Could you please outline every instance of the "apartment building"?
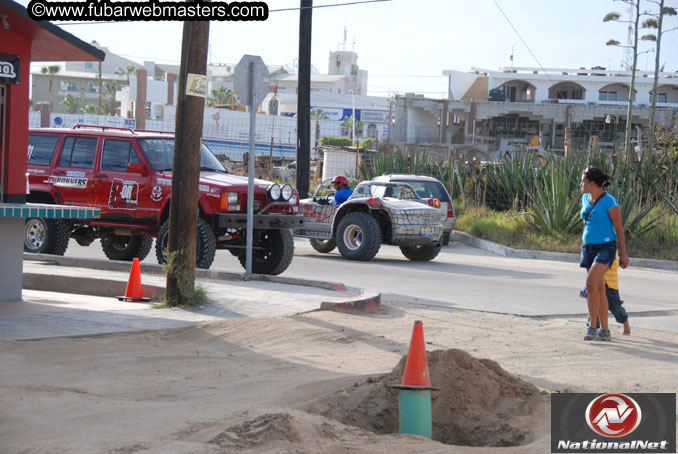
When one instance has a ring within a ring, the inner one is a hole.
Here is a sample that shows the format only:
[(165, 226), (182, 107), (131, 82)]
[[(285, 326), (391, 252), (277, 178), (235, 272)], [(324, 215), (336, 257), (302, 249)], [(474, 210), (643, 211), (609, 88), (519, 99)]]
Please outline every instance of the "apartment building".
[(69, 113), (69, 107), (62, 105), (68, 94), (78, 100), (78, 107), (82, 108), (89, 104), (99, 106), (100, 92), (100, 85), (102, 89), (101, 98), (102, 104), (110, 102), (114, 94), (106, 92), (106, 85), (116, 80), (114, 75), (106, 75), (99, 79), (98, 74), (88, 72), (68, 71), (64, 70), (52, 75), (38, 71), (31, 73), (31, 98), (34, 104), (45, 103), (51, 107), (51, 111), (55, 113)]

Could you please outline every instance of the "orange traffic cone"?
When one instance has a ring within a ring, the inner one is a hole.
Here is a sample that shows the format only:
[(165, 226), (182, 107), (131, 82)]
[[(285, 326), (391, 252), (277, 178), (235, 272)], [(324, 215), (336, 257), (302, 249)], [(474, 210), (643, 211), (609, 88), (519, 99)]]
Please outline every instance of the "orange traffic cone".
[(431, 386), (424, 339), (423, 328), (423, 324), (420, 320), (415, 322), (403, 376), (402, 385), (410, 387), (423, 387), (430, 388)]
[(149, 302), (151, 298), (143, 297), (142, 285), (140, 275), (140, 267), (138, 258), (134, 258), (131, 269), (125, 293), (125, 296), (120, 296), (116, 297), (121, 301), (130, 302)]

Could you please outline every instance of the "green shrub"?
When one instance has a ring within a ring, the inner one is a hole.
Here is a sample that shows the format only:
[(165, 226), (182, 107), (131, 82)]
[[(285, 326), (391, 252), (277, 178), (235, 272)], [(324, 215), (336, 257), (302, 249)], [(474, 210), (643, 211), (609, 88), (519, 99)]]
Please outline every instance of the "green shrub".
[(333, 136), (325, 136), (320, 139), (320, 146), (331, 146), (348, 147), (352, 146), (352, 141), (350, 138)]

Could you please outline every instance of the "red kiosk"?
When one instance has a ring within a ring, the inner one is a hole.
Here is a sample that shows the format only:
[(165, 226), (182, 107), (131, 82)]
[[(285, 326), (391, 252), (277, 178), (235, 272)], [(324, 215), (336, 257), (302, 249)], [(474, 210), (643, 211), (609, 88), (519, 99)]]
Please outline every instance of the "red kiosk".
[[(36, 61), (103, 61), (105, 53), (86, 43), (49, 22), (36, 22), (29, 18), (26, 8), (11, 0), (0, 0), (0, 237), (4, 243), (0, 257), (0, 301), (21, 300), (24, 224), (24, 218), (42, 216), (49, 212), (49, 217), (64, 218), (64, 207), (50, 205), (49, 210), (44, 206), (26, 203), (27, 181), (26, 177), (27, 161), (30, 71), (30, 62)], [(90, 217), (98, 216), (98, 210), (87, 210)]]

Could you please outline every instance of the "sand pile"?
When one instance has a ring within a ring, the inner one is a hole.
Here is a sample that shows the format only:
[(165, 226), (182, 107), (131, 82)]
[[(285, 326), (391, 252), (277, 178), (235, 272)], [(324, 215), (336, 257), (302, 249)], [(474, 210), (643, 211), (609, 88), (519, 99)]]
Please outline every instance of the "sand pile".
[[(532, 430), (540, 408), (546, 400), (535, 386), (511, 375), (493, 361), (485, 359), (476, 359), (461, 349), (431, 351), (427, 355), (432, 386), (440, 389), (432, 392), (433, 439), (447, 444), (477, 446), (512, 446), (526, 444), (534, 439)], [(369, 378), (317, 400), (308, 406), (305, 410), (380, 434), (398, 433), (398, 394), (390, 385), (401, 384), (406, 355), (389, 374)]]

